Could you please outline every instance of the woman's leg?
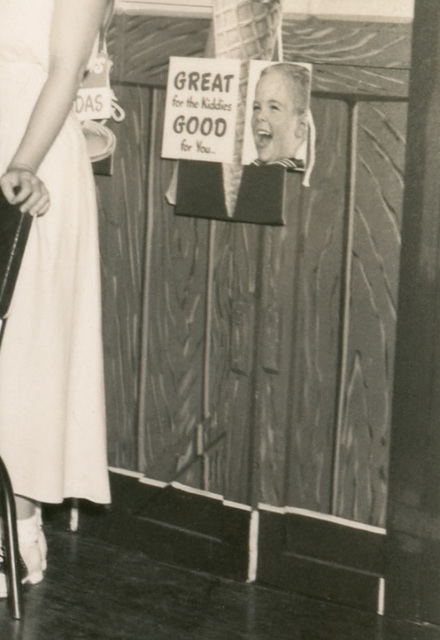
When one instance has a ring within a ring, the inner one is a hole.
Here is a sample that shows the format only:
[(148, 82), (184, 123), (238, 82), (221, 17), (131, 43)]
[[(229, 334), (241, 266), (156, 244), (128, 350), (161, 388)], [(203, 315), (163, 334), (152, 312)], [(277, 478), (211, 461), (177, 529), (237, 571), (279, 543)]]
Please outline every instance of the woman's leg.
[(36, 514), (37, 503), (21, 496), (15, 496), (16, 512), (17, 520), (22, 520), (30, 518)]
[[(42, 528), (40, 505), (36, 502), (21, 496), (15, 496), (19, 550), (22, 559), (24, 564), (22, 583), (36, 584), (42, 580), (47, 564), (46, 560), (47, 548), (45, 537)], [(8, 593), (4, 564), (0, 562), (0, 599), (6, 597)]]
[(28, 574), (24, 581), (35, 584), (43, 579), (43, 572), (46, 568), (46, 562), (47, 546), (42, 527), (40, 504), (22, 496), (15, 496), (17, 520), (18, 537), (20, 553), (28, 570)]

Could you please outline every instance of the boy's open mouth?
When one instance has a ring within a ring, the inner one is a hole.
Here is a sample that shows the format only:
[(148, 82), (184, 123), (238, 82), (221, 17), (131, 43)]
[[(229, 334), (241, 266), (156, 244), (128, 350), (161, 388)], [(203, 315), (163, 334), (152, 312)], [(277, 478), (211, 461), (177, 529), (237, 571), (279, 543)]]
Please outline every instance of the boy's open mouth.
[(265, 130), (257, 130), (256, 133), (256, 144), (257, 148), (263, 148), (267, 147), (270, 143), (272, 139), (272, 134), (269, 132)]

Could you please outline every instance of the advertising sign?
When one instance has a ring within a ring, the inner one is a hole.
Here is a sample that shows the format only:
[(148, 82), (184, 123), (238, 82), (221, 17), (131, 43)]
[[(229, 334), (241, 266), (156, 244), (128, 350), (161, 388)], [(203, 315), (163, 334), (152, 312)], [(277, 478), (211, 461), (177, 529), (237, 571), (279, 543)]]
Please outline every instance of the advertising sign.
[(230, 163), (233, 159), (240, 69), (241, 61), (232, 59), (219, 59), (170, 57), (162, 151), (162, 158), (197, 160), (208, 162)]
[(308, 148), (308, 114), (310, 106), (312, 64), (291, 62), (283, 63), (256, 60), (252, 60), (249, 65), (248, 84), (244, 138), (242, 161), (244, 165), (255, 163), (267, 165), (277, 163), (285, 164), (285, 160), (302, 163), (306, 163)]

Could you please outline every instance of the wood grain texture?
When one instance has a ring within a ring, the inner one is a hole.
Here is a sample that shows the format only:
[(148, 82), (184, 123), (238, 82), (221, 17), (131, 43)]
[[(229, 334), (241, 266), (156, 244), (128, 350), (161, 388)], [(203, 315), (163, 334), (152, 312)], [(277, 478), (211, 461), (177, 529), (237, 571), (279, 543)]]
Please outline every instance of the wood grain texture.
[(146, 409), (142, 471), (153, 477), (168, 481), (178, 478), (180, 472), (192, 461), (197, 451), (197, 426), (202, 418), (203, 358), (205, 320), (205, 290), (206, 286), (208, 225), (206, 221), (176, 217), (164, 197), (173, 171), (173, 162), (159, 161), (165, 92), (156, 91), (155, 118), (151, 125), (157, 133), (150, 157), (155, 159), (150, 174), (150, 192), (148, 217), (149, 235), (148, 258), (150, 262), (147, 309), (148, 368), (146, 386), (142, 392), (147, 394)]
[(113, 29), (109, 41), (109, 49), (113, 51), (118, 61), (113, 70), (113, 76), (115, 80), (165, 86), (167, 79), (169, 56), (181, 56), (185, 57), (202, 56), (207, 41), (210, 21), (138, 16), (119, 16), (115, 17)]
[(312, 18), (307, 20), (284, 20), (283, 28), (284, 57), (286, 61), (300, 61), (305, 62), (369, 67), (387, 69), (393, 68), (400, 69), (410, 69), (411, 24), (395, 24), (391, 23), (323, 20)]
[[(209, 21), (117, 16), (109, 37), (115, 60), (113, 78), (128, 120), (116, 127), (120, 141), (114, 179), (99, 178), (102, 204), (101, 225), (104, 283), (106, 369), (108, 388), (110, 461), (117, 466), (136, 469), (164, 482), (176, 479), (240, 502), (286, 504), (327, 512), (331, 509), (333, 454), (337, 448), (342, 462), (336, 482), (338, 515), (383, 524), (386, 489), (389, 416), (389, 386), (392, 382), (393, 339), (404, 138), (410, 36), (408, 26), (309, 20), (284, 23), (285, 58), (315, 62), (312, 108), (317, 127), (317, 160), (310, 189), (299, 188), (302, 200), (293, 205), (298, 188), (293, 189), (287, 227), (277, 229), (177, 216), (164, 198), (175, 164), (160, 159), (164, 90), (166, 75), (169, 55), (202, 55), (206, 40)], [(353, 309), (347, 330), (349, 359), (342, 443), (335, 441), (341, 362), (341, 311), (349, 166), (348, 157), (349, 106), (361, 99), (359, 138), (361, 152), (356, 165), (354, 250), (352, 280)]]
[(285, 473), (290, 464), (286, 457), (287, 443), (289, 439), (290, 401), (292, 337), (295, 320), (295, 290), (298, 280), (298, 258), (301, 242), (302, 196), (302, 174), (288, 174), (286, 178), (286, 227), (264, 228), (260, 256), (262, 281), (259, 303), (258, 345), (255, 405), (252, 423), (258, 440), (257, 462), (259, 470), (257, 484), (259, 500), (268, 504), (285, 504)]
[(257, 225), (233, 224), (231, 264), (233, 278), (232, 283), (230, 313), (229, 370), (224, 405), (218, 409), (228, 425), (225, 466), (225, 496), (230, 499), (244, 502), (248, 504), (252, 502), (253, 481), (252, 476), (256, 459), (256, 453), (258, 445), (253, 436), (251, 420), (254, 389), (255, 360), (254, 345), (256, 325), (256, 315), (258, 311), (257, 277), (259, 236), (260, 231)]
[(338, 379), (339, 349), (339, 330), (342, 276), (341, 265), (343, 249), (343, 222), (346, 203), (348, 110), (345, 102), (316, 100), (312, 103), (317, 125), (317, 161), (310, 189), (305, 190), (301, 226), (301, 243), (299, 251), (297, 277), (295, 284), (295, 319), (292, 327), (293, 337), (291, 357), (292, 373), (289, 384), (290, 417), (287, 427), (289, 433), (286, 457), (286, 504), (327, 512), (330, 508), (332, 453)]
[(126, 110), (127, 118), (122, 124), (112, 124), (118, 139), (113, 177), (97, 177), (100, 207), (100, 234), (103, 300), (103, 325), (109, 454), (110, 465), (133, 469), (137, 468), (136, 454), (140, 343), (142, 300), (142, 266), (144, 262), (146, 153), (149, 142), (150, 113), (149, 108), (150, 93), (147, 89), (115, 87), (116, 93)]
[[(409, 70), (409, 60), (411, 40), (411, 26), (404, 24), (349, 22), (311, 18), (307, 20), (283, 19), (283, 40), (284, 60), (289, 61), (308, 62), (324, 67), (329, 66), (333, 84), (356, 83), (350, 67), (360, 67), (357, 85), (361, 90), (370, 92), (372, 86), (381, 82), (393, 86), (399, 70)], [(113, 79), (121, 81), (165, 85), (166, 81), (169, 56), (202, 56), (208, 39), (210, 21), (201, 19), (188, 20), (182, 19), (138, 16), (116, 15), (109, 34), (109, 48), (114, 57)], [(330, 69), (338, 65), (340, 72)]]
[(312, 88), (313, 93), (328, 96), (333, 95), (337, 97), (344, 95), (352, 97), (357, 96), (361, 99), (366, 99), (370, 95), (372, 100), (377, 100), (379, 96), (392, 99), (406, 101), (408, 93), (409, 71), (397, 69), (373, 69), (366, 67), (359, 67), (340, 65), (317, 64), (313, 65)]
[(359, 113), (358, 150), (351, 286), (350, 318), (344, 426), (340, 447), (343, 457), (341, 461), (337, 515), (384, 527), (388, 478), (388, 456), (390, 441), (391, 405), (393, 382), (394, 354), (402, 202), (405, 149), (406, 106), (372, 103), (361, 105)]
[[(222, 439), (212, 452), (209, 459), (209, 489), (218, 493), (229, 494), (230, 499), (245, 501), (246, 491), (245, 482), (239, 482), (230, 489), (226, 461), (231, 452), (228, 448), (233, 416), (231, 409), (238, 403), (244, 410), (243, 421), (246, 425), (247, 402), (239, 402), (248, 387), (248, 379), (232, 370), (230, 357), (234, 335), (232, 312), (234, 285), (234, 237), (237, 230), (233, 225), (221, 222), (211, 222), (210, 226), (211, 234), (210, 240), (211, 264), (209, 307), (210, 323), (208, 330), (208, 342), (209, 357), (206, 370), (206, 411), (210, 417), (209, 428), (204, 435), (206, 449), (216, 440)], [(247, 429), (241, 429), (235, 447), (240, 443), (240, 453), (237, 457), (245, 479), (248, 463), (247, 448), (241, 441), (247, 442)]]

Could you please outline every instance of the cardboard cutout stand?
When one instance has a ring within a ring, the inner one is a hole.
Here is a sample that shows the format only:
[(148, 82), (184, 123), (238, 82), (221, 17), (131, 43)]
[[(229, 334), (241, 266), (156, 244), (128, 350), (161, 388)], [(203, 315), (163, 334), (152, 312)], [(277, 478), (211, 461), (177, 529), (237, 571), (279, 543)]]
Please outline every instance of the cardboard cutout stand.
[(180, 161), (178, 171), (177, 193), (175, 214), (229, 221), (275, 225), (285, 225), (285, 201), (286, 169), (279, 165), (258, 166), (250, 165), (244, 167), (235, 209), (233, 215), (229, 216), (226, 209), (223, 182), (222, 167), (221, 163), (207, 163), (196, 161)]

